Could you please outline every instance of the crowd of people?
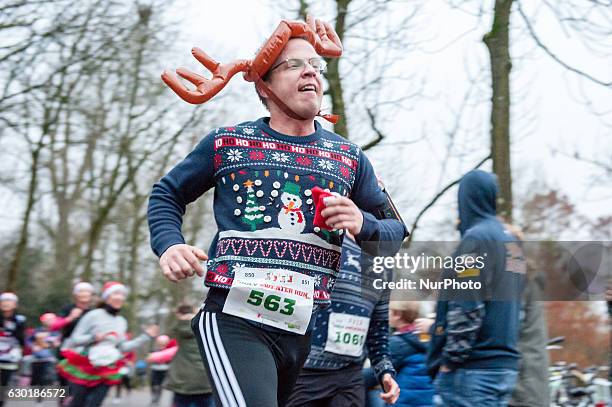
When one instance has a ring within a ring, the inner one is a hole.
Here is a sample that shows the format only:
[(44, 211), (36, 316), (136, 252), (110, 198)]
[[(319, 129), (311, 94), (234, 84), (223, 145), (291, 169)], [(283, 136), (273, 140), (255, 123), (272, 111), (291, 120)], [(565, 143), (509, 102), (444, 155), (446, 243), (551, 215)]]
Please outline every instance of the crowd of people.
[[(40, 316), (40, 325), (26, 327), (26, 318), (17, 312), (19, 298), (13, 292), (0, 293), (0, 369), (3, 386), (68, 386), (68, 397), (60, 400), (60, 406), (79, 407), (97, 407), (102, 405), (111, 387), (116, 387), (116, 397), (111, 401), (115, 404), (128, 405), (120, 398), (123, 387), (129, 392), (132, 388), (131, 378), (136, 374), (141, 375), (150, 373), (151, 405), (159, 405), (163, 385), (175, 394), (174, 405), (180, 407), (195, 405), (209, 406), (204, 402), (211, 399), (211, 389), (204, 376), (203, 364), (200, 358), (195, 337), (189, 326), (189, 321), (195, 315), (192, 306), (183, 304), (178, 307), (175, 324), (168, 330), (174, 339), (166, 335), (160, 335), (158, 325), (146, 326), (140, 335), (133, 337), (128, 330), (127, 321), (120, 313), (128, 293), (127, 287), (119, 282), (106, 282), (97, 297), (93, 284), (79, 281), (72, 289), (73, 300), (56, 313), (46, 312)], [(149, 355), (143, 360), (137, 360), (135, 352), (139, 349)]]
[[(15, 313), (17, 296), (5, 292), (0, 298), (4, 336), (0, 337), (0, 365), (3, 385), (9, 381), (28, 339), (37, 366), (31, 380), (44, 384), (50, 367), (56, 365), (60, 380), (71, 387), (70, 407), (101, 405), (110, 387), (119, 385), (130, 369), (140, 370), (130, 353), (153, 340), (153, 351), (147, 358), (151, 372), (152, 404), (159, 403), (162, 386), (174, 392), (174, 406), (356, 406), (390, 404), (405, 406), (547, 406), (545, 345), (541, 310), (528, 294), (530, 281), (518, 234), (496, 217), (497, 189), (495, 175), (479, 170), (468, 172), (459, 183), (458, 210), (460, 240), (454, 258), (487, 258), (484, 267), (468, 267), (464, 270), (444, 269), (440, 278), (475, 283), (484, 289), (439, 290), (434, 318), (425, 318), (418, 302), (393, 299), (389, 289), (375, 289), (366, 270), (375, 256), (395, 256), (409, 232), (365, 153), (357, 145), (324, 128), (315, 119), (316, 115), (334, 121), (333, 115), (321, 115), (325, 59), (342, 55), (342, 44), (330, 24), (309, 18), (304, 22), (283, 22), (252, 61), (241, 60), (232, 65), (219, 65), (198, 48), (192, 54), (214, 74), (210, 80), (183, 69), (176, 72), (198, 88), (189, 91), (173, 74), (166, 72), (162, 78), (182, 99), (199, 104), (212, 98), (236, 72), (243, 70), (245, 79), (255, 82), (256, 93), (271, 115), (209, 132), (188, 156), (153, 186), (148, 209), (151, 245), (165, 277), (173, 283), (198, 274), (209, 289), (200, 309), (183, 304), (177, 309), (175, 326), (164, 336), (157, 326), (147, 326), (141, 334), (129, 337), (126, 321), (120, 314), (128, 289), (118, 282), (105, 283), (98, 308), (91, 305), (93, 286), (81, 282), (74, 287), (75, 300), (57, 315), (43, 314), (40, 329), (30, 340), (24, 332), (24, 319)], [(186, 243), (181, 230), (186, 206), (214, 187), (214, 217), (218, 230), (208, 252)], [(59, 347), (56, 364), (51, 348)]]
[[(199, 311), (184, 303), (177, 308), (174, 326), (163, 336), (156, 325), (146, 326), (141, 334), (132, 337), (120, 312), (128, 294), (127, 287), (117, 282), (106, 282), (94, 307), (95, 289), (89, 282), (78, 282), (73, 289), (73, 300), (56, 314), (47, 312), (40, 316), (40, 326), (29, 333), (25, 328), (25, 318), (17, 313), (18, 297), (6, 291), (0, 295), (1, 320), (0, 357), (2, 384), (7, 386), (25, 354), (29, 359), (30, 385), (52, 385), (56, 380), (70, 388), (70, 397), (63, 405), (93, 407), (102, 405), (111, 386), (130, 388), (129, 377), (138, 367), (134, 351), (151, 342), (146, 360), (150, 371), (151, 405), (158, 405), (163, 387), (174, 393), (173, 406), (259, 406), (273, 400), (271, 405), (302, 406), (377, 406), (388, 404), (403, 406), (488, 406), (507, 405), (513, 392), (515, 406), (547, 406), (545, 352), (520, 351), (519, 336), (542, 324), (532, 309), (534, 305), (522, 297), (526, 268), (516, 231), (502, 224), (495, 214), (496, 189), (494, 176), (482, 171), (472, 171), (461, 180), (459, 190), (459, 227), (462, 239), (454, 256), (488, 254), (493, 261), (484, 269), (462, 276), (445, 269), (441, 278), (473, 279), (481, 282), (494, 281), (488, 291), (504, 301), (493, 301), (474, 292), (460, 293), (440, 291), (434, 319), (423, 318), (419, 301), (391, 300), (390, 289), (376, 289), (369, 272), (373, 257), (359, 245), (359, 237), (346, 230), (338, 260), (338, 273), (329, 290), (326, 304), (307, 310), (310, 318), (305, 334), (285, 332), (258, 320), (223, 314), (226, 308), (213, 302), (214, 312), (207, 312), (209, 298), (230, 296), (211, 289), (204, 305)], [(263, 278), (286, 288), (291, 278)], [(533, 347), (544, 349), (545, 335), (540, 333)], [(249, 295), (246, 302), (255, 305), (259, 296)], [(273, 312), (280, 308), (269, 300), (265, 300)], [(519, 372), (525, 377), (516, 388)], [(393, 270), (386, 270), (386, 278), (392, 278)], [(519, 368), (521, 352), (524, 360)], [(228, 324), (217, 323), (227, 319)]]
[[(526, 265), (519, 240), (496, 216), (497, 186), (494, 174), (475, 170), (462, 177), (458, 195), (460, 243), (454, 258), (489, 257), (484, 268), (469, 267), (465, 273), (445, 268), (441, 278), (476, 283), (486, 289), (440, 290), (434, 320), (417, 319), (418, 306), (403, 301), (389, 306), (389, 291), (372, 289), (364, 272), (364, 258), (395, 255), (409, 232), (369, 160), (359, 146), (322, 127), (315, 116), (334, 122), (334, 115), (321, 113), (325, 59), (340, 57), (343, 47), (331, 24), (308, 17), (304, 23), (283, 21), (253, 59), (221, 65), (197, 48), (192, 55), (214, 74), (210, 80), (182, 68), (175, 72), (198, 88), (190, 90), (173, 73), (165, 72), (161, 77), (180, 97), (191, 103), (204, 103), (220, 91), (236, 72), (243, 71), (245, 80), (254, 82), (257, 95), (270, 116), (210, 131), (184, 160), (154, 185), (149, 200), (148, 217), (152, 247), (163, 273), (172, 283), (196, 275), (205, 278), (208, 294), (192, 325), (218, 406), (360, 406), (373, 401), (410, 406), (506, 406), (519, 378), (519, 343)], [(218, 230), (207, 252), (185, 242), (182, 232), (183, 217), (189, 205), (210, 189), (214, 189), (214, 217)], [(396, 333), (389, 337), (389, 307)], [(367, 356), (371, 367), (362, 371)], [(364, 390), (374, 387), (374, 396)]]

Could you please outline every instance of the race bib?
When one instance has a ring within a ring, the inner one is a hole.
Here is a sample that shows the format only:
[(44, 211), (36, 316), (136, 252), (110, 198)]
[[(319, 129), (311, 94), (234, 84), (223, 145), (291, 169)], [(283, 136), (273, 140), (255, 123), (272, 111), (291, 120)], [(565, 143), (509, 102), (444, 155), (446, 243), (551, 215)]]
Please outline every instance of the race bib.
[(337, 354), (358, 357), (362, 354), (369, 326), (370, 318), (346, 314), (332, 312), (329, 318), (327, 342), (326, 340), (325, 351)]
[(121, 353), (114, 345), (108, 344), (101, 344), (99, 345), (95, 345), (91, 347), (88, 353), (88, 358), (90, 362), (93, 366), (108, 366), (114, 363), (122, 357)]
[(313, 305), (314, 283), (313, 278), (290, 270), (276, 269), (241, 268), (236, 269), (233, 283), (224, 305), (223, 312), (229, 314), (295, 333), (304, 334), (312, 316)]

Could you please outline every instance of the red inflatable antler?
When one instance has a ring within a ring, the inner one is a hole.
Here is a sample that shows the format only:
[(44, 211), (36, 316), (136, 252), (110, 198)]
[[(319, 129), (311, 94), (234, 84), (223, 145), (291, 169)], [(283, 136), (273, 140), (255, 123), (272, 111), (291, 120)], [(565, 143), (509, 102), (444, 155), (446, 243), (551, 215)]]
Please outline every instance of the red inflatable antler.
[[(195, 90), (188, 89), (177, 76), (170, 72), (166, 71), (161, 76), (163, 81), (180, 97), (189, 103), (196, 104), (203, 104), (221, 91), (233, 76), (239, 72), (243, 72), (244, 79), (251, 82), (258, 82), (270, 68), (282, 51), (289, 39), (298, 37), (307, 40), (315, 49), (318, 54), (323, 57), (339, 57), (342, 53), (342, 43), (331, 25), (308, 16), (305, 22), (283, 20), (263, 46), (253, 60), (239, 60), (226, 64), (218, 63), (199, 48), (192, 48), (192, 55), (214, 75), (209, 79), (184, 68), (177, 69), (176, 74), (197, 86)], [(281, 108), (292, 117), (301, 118), (287, 107), (281, 101)], [(323, 117), (335, 123), (338, 118), (333, 115), (324, 115)]]

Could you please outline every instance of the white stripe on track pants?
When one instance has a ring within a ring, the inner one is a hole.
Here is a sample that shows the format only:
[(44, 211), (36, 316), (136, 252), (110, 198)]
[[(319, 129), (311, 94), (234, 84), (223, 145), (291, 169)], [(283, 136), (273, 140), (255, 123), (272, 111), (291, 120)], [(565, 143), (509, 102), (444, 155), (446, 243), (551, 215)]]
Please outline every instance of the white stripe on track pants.
[(218, 404), (224, 407), (279, 407), (284, 406), (296, 381), (300, 370), (310, 350), (310, 333), (303, 335), (273, 331), (258, 326), (244, 319), (219, 312), (201, 310), (192, 320), (192, 328), (198, 341), (199, 346)]

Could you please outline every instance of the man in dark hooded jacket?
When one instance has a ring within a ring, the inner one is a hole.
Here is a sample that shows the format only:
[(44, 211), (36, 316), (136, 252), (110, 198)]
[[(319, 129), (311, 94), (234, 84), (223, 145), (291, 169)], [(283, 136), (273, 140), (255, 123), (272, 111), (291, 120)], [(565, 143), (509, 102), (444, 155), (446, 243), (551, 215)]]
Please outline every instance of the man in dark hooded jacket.
[(453, 281), (452, 287), (440, 291), (436, 309), (436, 319), (431, 329), (432, 341), (428, 356), (428, 373), (435, 378), (434, 385), (445, 406), (478, 406), (482, 407), (506, 405), (515, 385), (518, 372), (519, 353), (517, 349), (521, 293), (526, 269), (526, 264), (522, 249), (517, 240), (496, 217), (497, 183), (493, 174), (478, 170), (470, 172), (463, 177), (459, 185), (458, 204), (460, 223), (461, 241), (454, 256), (454, 266), (443, 271), (443, 281)]

